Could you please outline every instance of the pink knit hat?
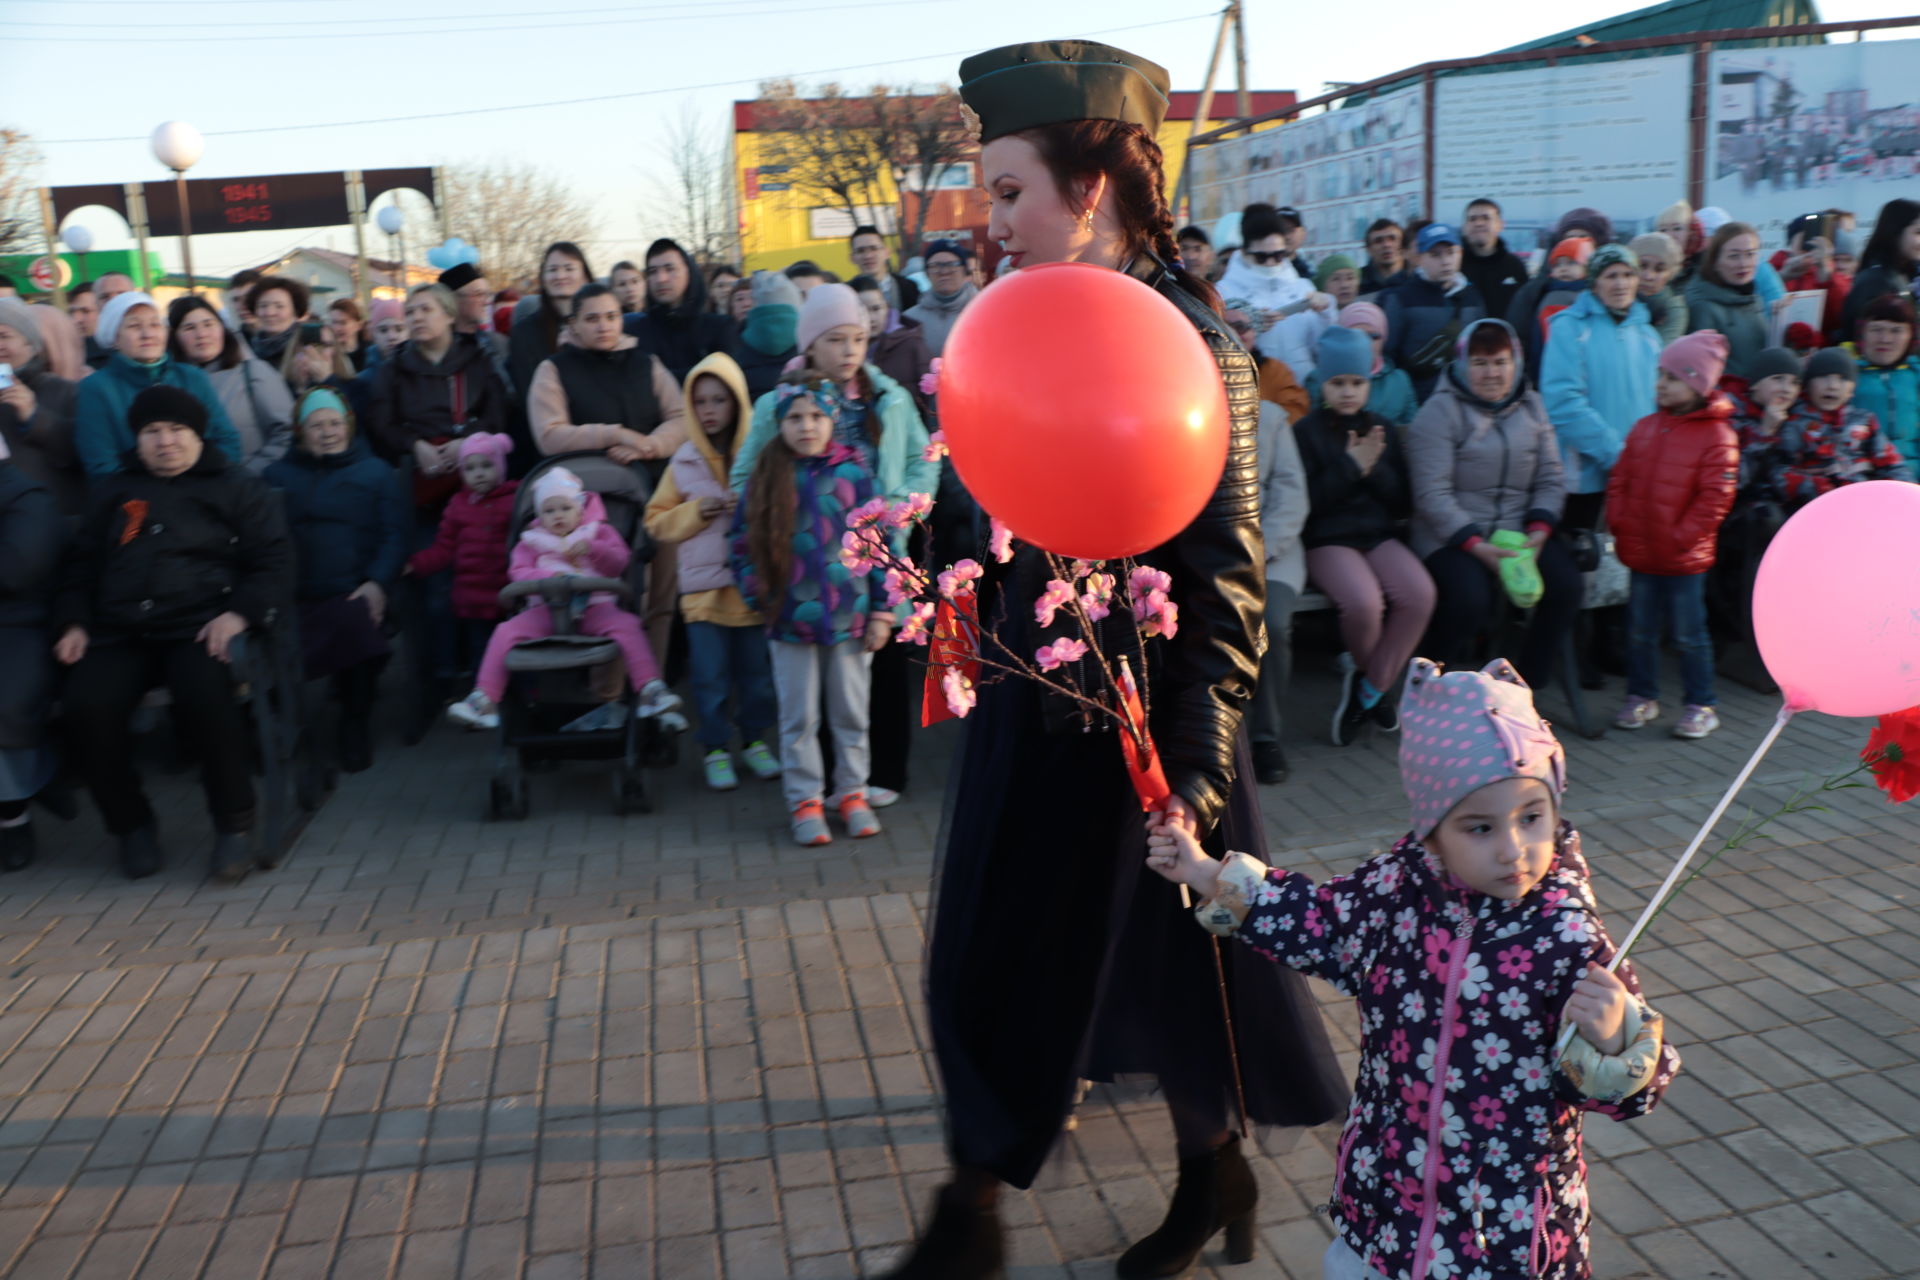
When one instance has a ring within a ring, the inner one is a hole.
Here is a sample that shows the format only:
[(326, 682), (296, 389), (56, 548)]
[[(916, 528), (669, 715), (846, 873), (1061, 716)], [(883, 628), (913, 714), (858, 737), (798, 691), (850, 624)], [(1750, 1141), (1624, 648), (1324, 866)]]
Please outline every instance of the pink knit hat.
[(800, 312), (795, 343), (800, 354), (804, 355), (814, 340), (832, 329), (844, 325), (856, 325), (865, 331), (868, 323), (866, 313), (857, 293), (849, 286), (842, 284), (823, 284), (814, 287), (808, 294)]
[(373, 301), (369, 309), (368, 318), (369, 326), (376, 325), (387, 319), (402, 319), (404, 312), (401, 300), (388, 298)]
[(1340, 327), (1362, 330), (1374, 338), (1385, 339), (1388, 335), (1388, 323), (1383, 309), (1374, 303), (1356, 300), (1340, 310), (1336, 321)]
[(1510, 778), (1531, 777), (1545, 782), (1558, 801), (1566, 785), (1564, 750), (1534, 706), (1530, 688), (1506, 659), (1498, 659), (1480, 671), (1443, 671), (1429, 659), (1415, 658), (1411, 664), (1400, 707), (1401, 725), (1400, 767), (1417, 838), (1425, 839), (1460, 801), (1478, 788)]
[(1691, 333), (1674, 341), (1663, 350), (1658, 361), (1658, 367), (1686, 384), (1702, 397), (1712, 397), (1724, 372), (1729, 352), (1729, 344), (1721, 334), (1709, 329)]
[(482, 432), (463, 437), (460, 442), (459, 457), (463, 460), (476, 454), (486, 454), (492, 456), (504, 472), (506, 465), (506, 458), (513, 448), (512, 438), (507, 434)]

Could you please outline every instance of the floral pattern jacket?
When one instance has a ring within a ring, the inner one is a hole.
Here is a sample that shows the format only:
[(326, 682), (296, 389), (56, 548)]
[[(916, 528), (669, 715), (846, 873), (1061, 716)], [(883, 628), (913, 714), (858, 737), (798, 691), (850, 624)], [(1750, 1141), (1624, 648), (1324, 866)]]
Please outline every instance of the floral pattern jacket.
[(729, 536), (732, 571), (748, 607), (762, 613), (771, 639), (788, 643), (829, 646), (863, 638), (870, 615), (879, 611), (870, 593), (870, 576), (851, 574), (839, 555), (851, 512), (875, 496), (875, 481), (852, 448), (835, 442), (819, 455), (794, 461), (795, 513), (790, 580), (783, 584), (763, 582), (749, 551), (746, 519), (752, 503), (752, 491), (746, 491), (736, 509)]
[(1775, 494), (1794, 508), (1838, 486), (1869, 480), (1914, 481), (1914, 473), (1871, 413), (1851, 404), (1827, 413), (1816, 409), (1803, 397), (1789, 413), (1763, 462)]
[(1344, 1241), (1377, 1273), (1405, 1280), (1575, 1280), (1589, 1275), (1586, 1241), (1590, 1216), (1581, 1146), (1583, 1112), (1628, 1119), (1652, 1109), (1681, 1064), (1627, 964), (1617, 972), (1631, 993), (1623, 1053), (1605, 1058), (1577, 1034), (1557, 1063), (1552, 1053), (1571, 988), (1589, 965), (1608, 963), (1614, 950), (1597, 914), (1577, 833), (1563, 823), (1558, 856), (1546, 877), (1525, 898), (1510, 902), (1475, 894), (1451, 878), (1412, 834), (1353, 872), (1319, 884), (1234, 853), (1221, 872), (1219, 893), (1197, 913), (1209, 930), (1234, 936), (1279, 963), (1322, 978), (1359, 1001), (1363, 1044), (1354, 1095), (1339, 1144), (1330, 1210)]

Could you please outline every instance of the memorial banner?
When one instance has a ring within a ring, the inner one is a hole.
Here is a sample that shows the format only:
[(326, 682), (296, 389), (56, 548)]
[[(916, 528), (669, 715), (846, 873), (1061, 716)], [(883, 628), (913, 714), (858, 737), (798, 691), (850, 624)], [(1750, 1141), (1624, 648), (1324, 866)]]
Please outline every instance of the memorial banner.
[(1713, 56), (1707, 201), (1756, 226), (1768, 248), (1781, 247), (1785, 225), (1799, 215), (1836, 207), (1856, 213), (1861, 245), (1881, 205), (1892, 197), (1912, 197), (1920, 183), (1920, 83), (1913, 73), (1920, 64), (1920, 40), (1858, 42), (1722, 52)]
[(1204, 225), (1255, 200), (1298, 209), (1308, 227), (1308, 255), (1314, 259), (1330, 251), (1357, 251), (1363, 244), (1366, 225), (1383, 216), (1403, 222), (1419, 215), (1424, 205), (1424, 90), (1416, 85), (1349, 106), (1199, 149), (1190, 157), (1195, 218)]
[(1460, 221), (1469, 200), (1488, 196), (1502, 205), (1509, 247), (1521, 253), (1548, 247), (1542, 240), (1561, 216), (1573, 208), (1594, 207), (1609, 216), (1621, 237), (1652, 229), (1658, 213), (1687, 192), (1689, 57), (1671, 56), (1607, 61), (1595, 60), (1507, 72), (1453, 76), (1438, 81), (1435, 114), (1434, 213), (1443, 220)]

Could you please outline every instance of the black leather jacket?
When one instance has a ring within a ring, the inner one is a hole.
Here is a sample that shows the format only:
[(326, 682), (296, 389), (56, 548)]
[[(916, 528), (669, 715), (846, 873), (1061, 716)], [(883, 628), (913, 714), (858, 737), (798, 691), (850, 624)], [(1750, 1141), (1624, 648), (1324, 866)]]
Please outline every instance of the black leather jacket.
[[(1265, 554), (1259, 515), (1257, 440), (1259, 405), (1256, 363), (1222, 320), (1178, 284), (1162, 264), (1150, 257), (1131, 271), (1183, 312), (1213, 353), (1225, 386), (1232, 423), (1226, 465), (1215, 493), (1194, 521), (1171, 541), (1135, 559), (1172, 576), (1171, 597), (1181, 610), (1176, 638), (1147, 645), (1150, 724), (1170, 786), (1194, 808), (1203, 832), (1213, 828), (1235, 782), (1234, 742), (1257, 681), (1259, 661), (1264, 650)], [(1007, 606), (1023, 608), (1039, 595), (1048, 576), (1045, 556), (1022, 544), (1013, 564), (997, 573), (989, 558), (988, 586), (999, 579)], [(1046, 724), (1052, 732), (1082, 732), (1091, 729), (1072, 700), (1048, 691), (1043, 698)], [(1132, 627), (1123, 622), (1101, 646), (1110, 654), (1128, 652)], [(1036, 643), (1054, 639), (1052, 632), (1035, 632)]]

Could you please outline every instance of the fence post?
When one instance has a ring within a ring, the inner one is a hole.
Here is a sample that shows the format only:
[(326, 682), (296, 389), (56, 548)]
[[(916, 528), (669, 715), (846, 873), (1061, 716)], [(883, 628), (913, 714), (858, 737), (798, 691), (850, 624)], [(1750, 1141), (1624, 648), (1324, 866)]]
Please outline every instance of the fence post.
[(1435, 98), (1436, 80), (1433, 72), (1430, 68), (1423, 75), (1424, 154), (1423, 159), (1423, 216), (1429, 219), (1434, 218), (1435, 134)]
[(1690, 137), (1688, 184), (1688, 201), (1696, 211), (1706, 204), (1712, 57), (1712, 42), (1702, 41), (1694, 46), (1692, 71)]

